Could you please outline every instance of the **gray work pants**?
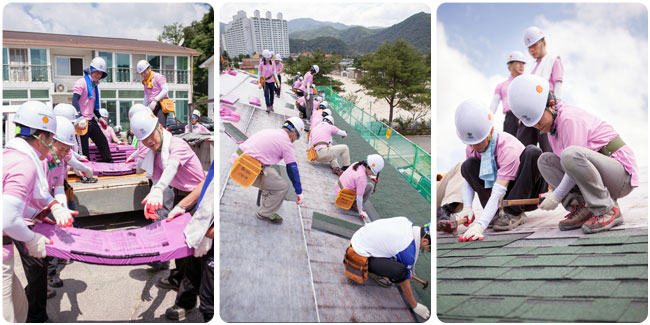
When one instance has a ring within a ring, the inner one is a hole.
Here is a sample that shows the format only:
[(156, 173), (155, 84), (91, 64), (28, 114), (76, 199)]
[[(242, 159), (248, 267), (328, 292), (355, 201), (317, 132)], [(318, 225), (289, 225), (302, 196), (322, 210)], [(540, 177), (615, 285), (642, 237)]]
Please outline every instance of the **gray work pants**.
[(313, 108), (313, 95), (311, 92), (311, 90), (307, 90), (305, 93), (305, 100), (306, 104), (305, 105), (306, 109), (305, 115), (307, 120), (311, 121), (311, 117)]
[[(264, 175), (263, 180), (260, 206), (256, 213), (263, 217), (270, 217), (277, 213), (280, 208), (289, 189), (289, 185), (275, 169), (271, 166), (265, 166), (262, 171)], [(260, 174), (253, 184), (254, 187), (260, 187)]]
[(334, 145), (335, 146), (324, 147), (320, 148), (317, 152), (317, 161), (323, 163), (329, 163), (331, 168), (339, 168), (341, 167), (338, 162), (338, 157), (342, 158), (340, 159), (343, 166), (350, 166), (350, 160), (349, 149), (347, 145), (344, 144)]
[[(572, 192), (577, 192), (584, 199), (586, 207), (596, 216), (602, 215), (612, 209), (616, 200), (629, 194), (633, 189), (630, 183), (631, 176), (619, 162), (598, 152), (580, 146), (570, 146), (563, 151), (560, 157), (552, 153), (544, 153), (539, 157), (538, 164), (539, 170), (546, 182), (554, 189), (558, 186), (564, 174), (567, 173), (576, 184)], [(570, 211), (569, 202), (565, 199), (563, 205)]]
[(459, 162), (447, 172), (447, 173), (441, 180), (437, 182), (436, 201), (436, 207), (437, 209), (446, 204), (453, 203), (460, 203), (462, 208), (462, 189), (464, 184), (464, 180), (461, 173), (461, 167), (463, 162)]

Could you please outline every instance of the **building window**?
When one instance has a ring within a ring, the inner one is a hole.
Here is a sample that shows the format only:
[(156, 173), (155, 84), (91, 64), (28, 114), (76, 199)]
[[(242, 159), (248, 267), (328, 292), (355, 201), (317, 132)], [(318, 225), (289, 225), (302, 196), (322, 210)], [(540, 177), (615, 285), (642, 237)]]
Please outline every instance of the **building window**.
[(61, 57), (56, 57), (56, 67), (55, 71), (57, 76), (83, 76), (83, 58)]
[(100, 90), (100, 98), (116, 98), (116, 90)]
[(163, 74), (168, 82), (173, 83), (175, 82), (174, 78), (175, 74), (175, 70), (174, 69), (175, 65), (174, 58), (173, 56), (163, 56), (162, 59), (162, 65), (161, 74)]
[(149, 63), (153, 71), (158, 72), (160, 72), (160, 66), (161, 68), (160, 60), (160, 56), (150, 55), (148, 55), (147, 54), (146, 59)]
[(137, 72), (137, 63), (141, 60), (146, 60), (146, 55), (142, 54), (131, 54), (132, 60), (134, 67), (132, 70), (132, 77), (131, 81), (135, 83), (141, 83), (142, 79), (141, 75)]
[(28, 70), (28, 64), (27, 49), (9, 48), (9, 81), (19, 81), (26, 82), (30, 80)]
[(49, 99), (49, 89), (31, 89), (30, 91), (30, 95), (32, 99), (37, 99), (35, 98), (43, 99), (41, 98)]
[(175, 110), (176, 118), (183, 123), (187, 122), (188, 114), (187, 109), (188, 111), (188, 100), (177, 100), (179, 99), (175, 100)]
[(102, 81), (107, 82), (113, 82), (113, 53), (111, 52), (107, 52), (99, 51), (99, 57), (103, 58), (105, 60), (107, 69), (106, 74), (107, 72), (107, 77)]
[(47, 82), (48, 80), (47, 54), (47, 49), (35, 49), (30, 49), (31, 61), (31, 80), (35, 82)]
[(109, 125), (121, 125), (118, 123), (117, 116), (117, 102), (114, 100), (101, 100), (101, 107), (106, 109), (109, 113)]
[(116, 82), (130, 82), (130, 58), (129, 54), (119, 53), (115, 53), (116, 65)]
[(9, 79), (9, 67), (8, 63), (9, 61), (8, 54), (8, 50), (7, 48), (3, 48), (3, 53), (2, 57), (3, 61), (3, 79), (4, 81), (8, 81)]
[(119, 103), (119, 123), (122, 127), (125, 132), (128, 132), (130, 125), (128, 116), (128, 112), (132, 105), (133, 101), (129, 100), (120, 100)]
[(119, 90), (118, 93), (119, 97), (122, 98), (144, 98), (144, 91), (142, 90)]
[(177, 59), (177, 83), (180, 84), (187, 84), (188, 82), (188, 77), (189, 73), (188, 68), (188, 57), (186, 56), (178, 56)]
[(3, 99), (27, 99), (28, 97), (28, 90), (24, 89), (17, 89), (9, 90), (5, 89), (3, 92)]

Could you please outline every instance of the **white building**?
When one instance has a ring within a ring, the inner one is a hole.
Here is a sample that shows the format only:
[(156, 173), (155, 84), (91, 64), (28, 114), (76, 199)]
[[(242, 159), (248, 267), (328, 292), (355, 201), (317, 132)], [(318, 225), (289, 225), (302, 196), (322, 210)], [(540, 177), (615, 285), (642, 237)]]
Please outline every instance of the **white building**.
[[(214, 55), (199, 65), (199, 68), (208, 69), (208, 98), (214, 98), (214, 80), (215, 76), (214, 71)], [(209, 102), (208, 107), (208, 117), (214, 119), (214, 104)]]
[(266, 18), (261, 18), (259, 10), (255, 10), (253, 17), (247, 18), (246, 11), (240, 10), (237, 14), (233, 16), (233, 20), (225, 26), (224, 41), (225, 49), (229, 56), (232, 57), (242, 54), (252, 55), (267, 49), (279, 54), (283, 57), (288, 57), (290, 53), (289, 46), (289, 37), (287, 21), (282, 19), (282, 13), (277, 13), (276, 19), (273, 19), (270, 11), (266, 11)]
[(192, 99), (192, 76), (193, 57), (201, 54), (195, 50), (161, 42), (130, 39), (9, 31), (3, 31), (3, 105), (17, 105), (29, 100), (40, 100), (53, 106), (59, 103), (72, 103), (73, 82), (83, 77), (83, 69), (87, 68), (94, 57), (99, 56), (106, 60), (108, 76), (99, 84), (100, 96), (100, 107), (108, 109), (112, 123), (128, 129), (128, 110), (134, 103), (142, 103), (144, 95), (141, 77), (135, 67), (139, 60), (146, 59), (155, 71), (165, 75), (169, 89), (169, 97), (176, 102), (176, 117), (182, 121), (187, 120), (188, 106)]

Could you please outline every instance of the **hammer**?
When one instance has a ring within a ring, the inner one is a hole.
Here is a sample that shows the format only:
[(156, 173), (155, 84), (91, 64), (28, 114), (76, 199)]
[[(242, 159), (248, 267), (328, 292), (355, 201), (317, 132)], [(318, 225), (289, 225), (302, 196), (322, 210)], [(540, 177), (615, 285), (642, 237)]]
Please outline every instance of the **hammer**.
[(420, 279), (414, 275), (411, 275), (411, 278), (424, 286), (421, 288), (424, 290), (428, 287), (429, 283), (428, 281), (424, 281), (421, 279)]
[(506, 200), (503, 200), (501, 204), (501, 208), (506, 207), (520, 205), (529, 205), (542, 203), (541, 202), (545, 199), (542, 197), (538, 198), (524, 199)]

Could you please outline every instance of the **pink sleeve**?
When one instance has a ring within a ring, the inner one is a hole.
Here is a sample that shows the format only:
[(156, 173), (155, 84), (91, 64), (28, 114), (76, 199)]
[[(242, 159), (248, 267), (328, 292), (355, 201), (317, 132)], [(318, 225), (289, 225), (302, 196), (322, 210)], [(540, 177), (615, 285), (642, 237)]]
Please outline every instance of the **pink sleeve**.
[[(358, 178), (356, 183), (357, 187), (356, 191), (357, 195), (363, 195), (364, 192), (367, 184), (367, 178), (364, 174), (363, 176)], [(363, 168), (365, 172), (365, 167), (361, 166), (358, 168)]]
[(73, 85), (73, 93), (81, 95), (83, 94), (86, 88), (85, 79), (82, 78), (82, 79), (77, 80)]
[(162, 74), (156, 74), (156, 83), (159, 85), (165, 84), (167, 81), (166, 82), (166, 77)]
[(561, 62), (559, 55), (555, 60), (552, 70), (550, 78), (551, 83), (554, 85), (556, 81), (557, 82), (559, 81), (562, 82), (563, 80), (563, 66)]

